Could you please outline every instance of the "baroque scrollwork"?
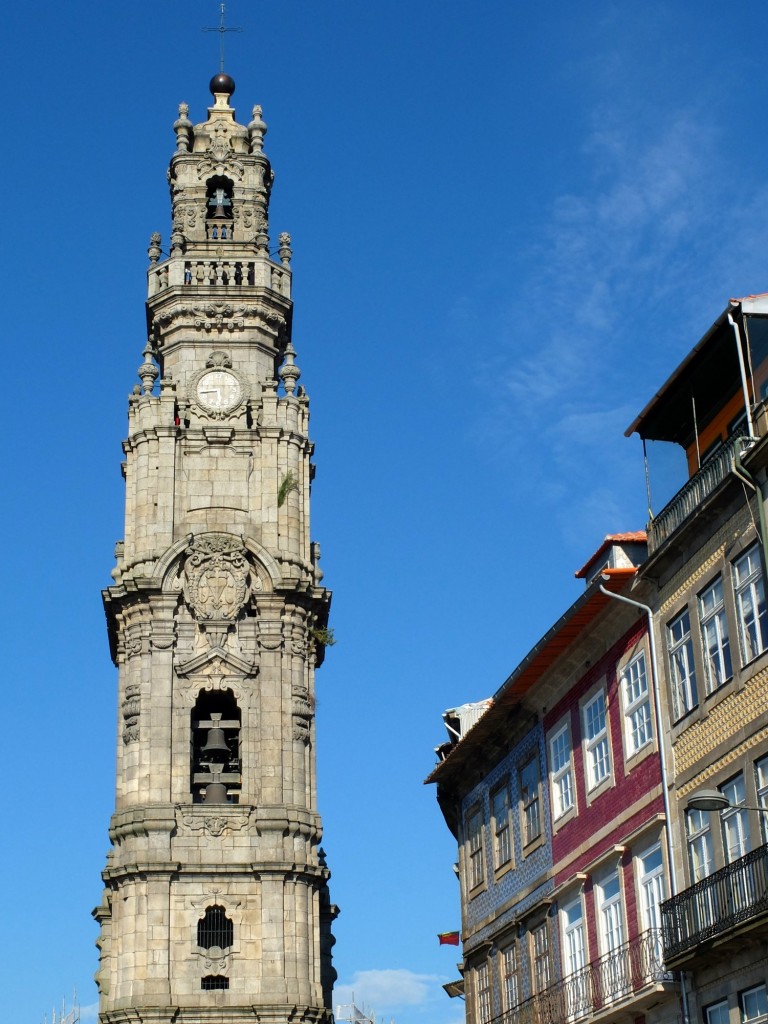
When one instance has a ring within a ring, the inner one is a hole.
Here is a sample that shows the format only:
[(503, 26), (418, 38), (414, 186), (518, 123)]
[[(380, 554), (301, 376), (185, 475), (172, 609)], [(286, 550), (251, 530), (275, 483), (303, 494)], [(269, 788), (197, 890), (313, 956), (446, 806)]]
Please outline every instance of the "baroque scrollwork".
[(130, 683), (126, 685), (125, 694), (121, 709), (123, 720), (123, 727), (122, 736), (124, 744), (129, 744), (139, 739), (139, 723), (141, 707), (140, 694), (140, 688), (138, 684)]
[(204, 815), (184, 814), (179, 814), (179, 825), (189, 832), (201, 832), (218, 838), (227, 831), (231, 832), (240, 831), (248, 826), (249, 814), (245, 812), (227, 814), (208, 814)]
[(234, 622), (247, 602), (251, 589), (251, 570), (241, 540), (226, 534), (207, 534), (200, 537), (192, 538), (186, 550), (183, 574), (183, 589), (185, 598), (193, 613), (198, 621)]
[(308, 742), (310, 737), (310, 725), (313, 711), (312, 704), (308, 688), (302, 684), (294, 684), (292, 688), (293, 705), (292, 709), (293, 723), (293, 739), (301, 742)]

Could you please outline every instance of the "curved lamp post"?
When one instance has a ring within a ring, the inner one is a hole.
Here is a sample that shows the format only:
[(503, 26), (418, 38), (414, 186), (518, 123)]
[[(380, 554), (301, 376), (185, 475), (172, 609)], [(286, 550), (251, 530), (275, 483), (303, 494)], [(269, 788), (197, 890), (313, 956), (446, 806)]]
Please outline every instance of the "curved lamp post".
[(706, 812), (722, 811), (726, 809), (759, 811), (768, 815), (768, 807), (739, 804), (733, 804), (720, 790), (703, 788), (690, 795), (686, 804), (686, 810), (696, 810)]

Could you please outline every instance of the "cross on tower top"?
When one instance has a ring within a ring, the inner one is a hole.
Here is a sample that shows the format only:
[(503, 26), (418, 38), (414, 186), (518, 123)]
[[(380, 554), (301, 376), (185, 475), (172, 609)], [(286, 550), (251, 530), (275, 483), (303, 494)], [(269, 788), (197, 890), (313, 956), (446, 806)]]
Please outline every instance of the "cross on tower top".
[(227, 27), (225, 24), (226, 4), (222, 1), (219, 6), (220, 8), (220, 24), (216, 27), (203, 27), (202, 32), (215, 32), (219, 33), (220, 67), (220, 72), (224, 74), (224, 37), (226, 32), (243, 32), (243, 27)]

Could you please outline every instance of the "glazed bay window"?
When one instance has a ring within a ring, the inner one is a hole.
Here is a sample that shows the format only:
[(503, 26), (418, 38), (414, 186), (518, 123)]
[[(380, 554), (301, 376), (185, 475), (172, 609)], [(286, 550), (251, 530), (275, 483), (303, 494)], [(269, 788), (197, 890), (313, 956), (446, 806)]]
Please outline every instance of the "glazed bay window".
[(498, 869), (511, 861), (510, 800), (508, 785), (506, 783), (491, 794), (491, 806), (493, 830), (494, 860), (494, 867)]
[(550, 758), (552, 778), (553, 806), (554, 819), (557, 819), (573, 808), (574, 802), (573, 774), (572, 769), (570, 736), (568, 726), (564, 725), (550, 740)]
[(645, 654), (642, 652), (629, 662), (622, 676), (624, 703), (625, 727), (628, 757), (633, 755), (652, 740), (651, 709)]
[(689, 611), (686, 609), (667, 625), (667, 637), (674, 716), (677, 721), (697, 705), (698, 700)]
[(527, 845), (537, 839), (541, 834), (541, 818), (540, 777), (538, 757), (534, 756), (520, 769), (520, 779), (523, 844)]
[(610, 774), (611, 769), (609, 745), (607, 729), (605, 695), (601, 690), (583, 707), (583, 721), (585, 741), (585, 754), (587, 767), (588, 789), (594, 789), (604, 781)]
[(712, 693), (732, 677), (732, 665), (728, 629), (723, 596), (722, 578), (718, 577), (699, 595), (698, 602), (706, 678), (705, 683), (707, 693)]
[(484, 857), (482, 831), (482, 810), (479, 806), (468, 813), (467, 824), (468, 883), (470, 890), (482, 884), (484, 880)]
[(762, 569), (759, 549), (756, 544), (733, 563), (734, 584), (740, 645), (743, 662), (747, 664), (768, 648), (768, 614), (766, 607)]

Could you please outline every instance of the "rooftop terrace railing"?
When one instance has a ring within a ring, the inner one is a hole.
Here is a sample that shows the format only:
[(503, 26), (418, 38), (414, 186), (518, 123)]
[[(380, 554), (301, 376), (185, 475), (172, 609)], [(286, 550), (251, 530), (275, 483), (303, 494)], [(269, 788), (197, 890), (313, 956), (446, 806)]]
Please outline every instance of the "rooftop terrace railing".
[(730, 438), (702, 464), (699, 470), (677, 493), (658, 515), (653, 518), (648, 526), (647, 533), (649, 554), (653, 554), (702, 503), (733, 470), (735, 452), (744, 448), (749, 440), (746, 434), (741, 433)]

